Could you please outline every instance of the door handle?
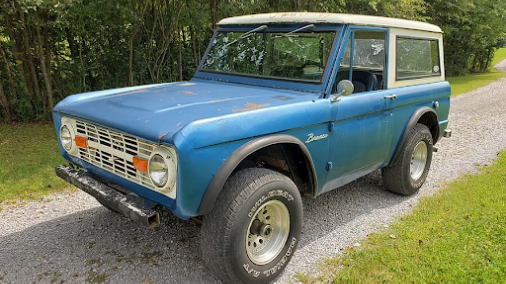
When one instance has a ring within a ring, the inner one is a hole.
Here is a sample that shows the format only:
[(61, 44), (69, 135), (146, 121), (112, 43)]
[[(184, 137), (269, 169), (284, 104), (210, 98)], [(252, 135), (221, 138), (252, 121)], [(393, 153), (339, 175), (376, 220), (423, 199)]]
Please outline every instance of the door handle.
[(382, 98), (387, 99), (393, 100), (397, 99), (397, 95), (395, 94), (391, 94), (393, 95), (387, 95)]

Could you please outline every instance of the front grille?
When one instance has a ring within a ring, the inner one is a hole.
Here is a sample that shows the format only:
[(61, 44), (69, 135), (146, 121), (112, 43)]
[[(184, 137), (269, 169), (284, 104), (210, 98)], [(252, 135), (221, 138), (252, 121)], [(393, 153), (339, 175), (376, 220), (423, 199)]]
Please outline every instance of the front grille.
[(156, 188), (149, 177), (147, 173), (141, 172), (135, 169), (132, 162), (133, 155), (135, 156), (147, 159), (149, 158), (155, 146), (131, 136), (82, 121), (76, 120), (75, 122), (77, 135), (87, 137), (88, 144), (88, 148), (78, 148), (77, 156), (82, 159), (92, 164), (136, 183), (147, 187), (156, 191)]

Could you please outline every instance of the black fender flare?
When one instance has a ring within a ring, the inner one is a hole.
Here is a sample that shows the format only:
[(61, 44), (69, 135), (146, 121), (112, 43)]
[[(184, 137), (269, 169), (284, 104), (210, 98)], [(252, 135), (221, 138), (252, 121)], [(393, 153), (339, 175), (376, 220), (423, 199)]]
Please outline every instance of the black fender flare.
[(209, 185), (204, 195), (198, 210), (198, 215), (204, 215), (210, 212), (213, 208), (219, 194), (228, 178), (239, 164), (247, 157), (251, 154), (265, 147), (277, 144), (294, 144), (300, 147), (306, 157), (312, 171), (313, 187), (313, 192), (316, 192), (317, 186), (316, 171), (309, 151), (302, 141), (292, 136), (284, 134), (276, 134), (258, 138), (248, 142), (240, 147), (231, 154), (220, 168)]
[(403, 135), (392, 159), (389, 166), (395, 165), (399, 161), (401, 153), (407, 141), (409, 133), (409, 130), (413, 128), (417, 123), (423, 115), (429, 113), (435, 118), (436, 122), (435, 126), (436, 128), (433, 134), (433, 143), (435, 144), (439, 139), (439, 135), (440, 131), (439, 126), (439, 122), (437, 114), (432, 108), (425, 106), (421, 107), (414, 112), (407, 124), (404, 130)]

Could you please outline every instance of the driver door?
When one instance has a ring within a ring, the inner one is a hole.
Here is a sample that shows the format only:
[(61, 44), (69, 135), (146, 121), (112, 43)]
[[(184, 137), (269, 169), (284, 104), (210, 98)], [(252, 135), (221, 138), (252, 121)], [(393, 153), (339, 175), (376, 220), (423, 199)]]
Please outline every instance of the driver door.
[[(342, 80), (350, 80), (354, 86), (354, 92), (346, 96), (342, 96), (336, 101), (331, 104), (331, 121), (334, 129), (330, 138), (329, 159), (332, 163), (332, 170), (328, 172), (323, 192), (328, 191), (343, 185), (376, 170), (387, 163), (393, 123), (392, 100), (396, 97), (391, 91), (387, 89), (385, 84), (387, 71), (385, 51), (387, 47), (387, 33), (382, 30), (372, 30), (350, 29), (345, 49), (340, 66), (335, 79), (335, 86)], [(330, 97), (336, 97), (333, 93)]]

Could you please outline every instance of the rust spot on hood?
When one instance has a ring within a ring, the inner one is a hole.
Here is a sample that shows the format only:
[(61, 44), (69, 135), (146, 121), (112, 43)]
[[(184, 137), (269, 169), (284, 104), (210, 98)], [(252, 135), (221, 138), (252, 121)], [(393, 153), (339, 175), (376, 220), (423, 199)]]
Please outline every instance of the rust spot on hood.
[(177, 91), (179, 92), (190, 95), (198, 95), (195, 93), (190, 91), (180, 90), (181, 91)]
[(261, 104), (247, 103), (246, 102), (245, 107), (247, 107), (240, 110), (233, 110), (233, 113), (240, 112), (248, 111), (250, 110), (259, 109), (266, 106), (271, 105), (269, 104)]
[(292, 100), (295, 98), (287, 96), (280, 95), (278, 96), (274, 96), (273, 98), (284, 101), (288, 100)]
[(143, 89), (139, 89), (131, 91), (131, 93), (138, 92), (140, 92), (148, 90), (148, 88), (141, 88)]

